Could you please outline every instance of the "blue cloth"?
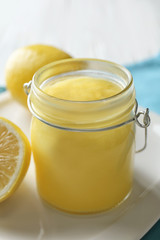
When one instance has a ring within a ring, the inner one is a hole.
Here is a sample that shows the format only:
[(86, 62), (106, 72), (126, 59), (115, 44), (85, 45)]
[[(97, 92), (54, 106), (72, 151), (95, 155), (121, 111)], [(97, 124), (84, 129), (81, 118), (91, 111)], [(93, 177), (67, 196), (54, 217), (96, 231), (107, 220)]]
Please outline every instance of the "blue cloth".
[[(133, 77), (136, 90), (136, 97), (138, 101), (139, 105), (143, 106), (144, 107), (148, 107), (150, 110), (160, 114), (160, 54), (155, 57), (150, 59), (133, 65), (127, 66), (128, 69), (131, 73)], [(144, 236), (141, 240), (159, 240), (160, 238), (160, 219)]]
[(6, 89), (5, 87), (0, 87), (0, 93), (4, 92)]
[(142, 240), (160, 240), (160, 219), (148, 232), (144, 235), (145, 236), (140, 239)]
[(132, 73), (135, 85), (136, 91), (136, 97), (138, 101), (139, 105), (143, 106), (144, 107), (148, 107), (150, 110), (160, 114), (160, 53), (159, 55), (153, 58), (143, 62), (138, 63), (138, 64), (127, 66), (128, 70)]

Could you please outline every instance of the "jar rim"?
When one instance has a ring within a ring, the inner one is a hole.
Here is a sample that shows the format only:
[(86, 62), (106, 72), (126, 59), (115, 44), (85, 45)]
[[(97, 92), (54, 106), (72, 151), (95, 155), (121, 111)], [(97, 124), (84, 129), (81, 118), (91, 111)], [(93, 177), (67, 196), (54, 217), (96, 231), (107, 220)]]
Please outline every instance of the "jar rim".
[[(133, 83), (133, 79), (132, 75), (128, 69), (121, 65), (111, 61), (98, 59), (94, 58), (68, 58), (70, 59), (57, 60), (59, 61), (52, 62), (42, 67), (34, 74), (32, 79), (32, 83), (42, 95), (50, 99), (54, 99), (61, 102), (76, 103), (95, 103), (106, 102), (114, 99), (127, 92), (127, 90), (131, 87)], [(99, 62), (103, 62), (116, 67), (121, 70), (125, 73), (129, 80), (129, 82), (121, 91), (116, 94), (109, 97), (104, 98), (95, 100), (79, 101), (81, 100), (71, 100), (59, 98), (48, 94), (40, 88), (41, 87), (36, 84), (36, 79), (38, 79), (42, 73), (46, 71), (50, 68), (58, 65), (72, 62), (79, 62), (77, 61), (85, 62), (83, 61)]]
[[(135, 104), (135, 90), (132, 75), (126, 68), (118, 64), (104, 60), (85, 58), (79, 58), (75, 59), (70, 59), (53, 62), (41, 68), (36, 72), (30, 85), (30, 89), (28, 97), (28, 105), (31, 111), (35, 116), (43, 121), (59, 126), (64, 127), (78, 129), (86, 129), (101, 128), (113, 125), (129, 115), (132, 115), (132, 111)], [(45, 81), (60, 81), (62, 76), (74, 76), (74, 74), (79, 75), (86, 75), (105, 79), (109, 78), (109, 80), (122, 85), (122, 90), (117, 94), (107, 98), (89, 101), (76, 101), (57, 98), (49, 95), (42, 90), (45, 83)]]

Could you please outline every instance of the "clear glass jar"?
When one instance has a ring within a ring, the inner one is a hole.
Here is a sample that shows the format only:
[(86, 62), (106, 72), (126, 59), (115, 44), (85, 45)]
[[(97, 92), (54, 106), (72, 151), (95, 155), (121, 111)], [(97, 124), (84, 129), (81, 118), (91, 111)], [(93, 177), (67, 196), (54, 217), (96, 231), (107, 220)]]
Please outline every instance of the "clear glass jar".
[[(28, 98), (28, 104), (33, 116), (31, 127), (31, 137), (32, 147), (36, 169), (37, 183), (40, 196), (46, 201), (57, 208), (65, 211), (77, 213), (92, 213), (99, 212), (110, 209), (121, 203), (128, 196), (132, 189), (133, 173), (133, 162), (135, 150), (135, 122), (129, 120), (134, 118), (135, 95), (135, 91), (132, 77), (129, 71), (120, 65), (106, 61), (91, 59), (70, 59), (52, 63), (45, 66), (36, 72), (32, 80), (30, 92)], [(93, 101), (73, 101), (60, 99), (47, 95), (43, 90), (43, 84), (47, 81), (55, 82), (60, 81), (62, 76), (79, 76), (83, 75), (106, 79), (112, 81), (121, 86), (123, 90), (114, 96), (105, 99)]]

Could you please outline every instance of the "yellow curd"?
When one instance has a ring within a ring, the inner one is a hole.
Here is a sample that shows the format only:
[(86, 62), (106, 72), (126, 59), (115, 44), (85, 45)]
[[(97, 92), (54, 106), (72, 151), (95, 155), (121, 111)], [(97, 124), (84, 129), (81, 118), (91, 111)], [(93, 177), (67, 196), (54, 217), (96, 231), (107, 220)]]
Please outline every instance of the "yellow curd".
[(61, 81), (53, 84), (53, 82), (47, 84), (47, 86), (44, 86), (43, 89), (46, 93), (57, 98), (68, 100), (77, 101), (91, 101), (98, 100), (111, 97), (111, 96), (115, 95), (121, 91), (121, 87), (114, 83), (113, 82), (104, 80), (105, 79), (100, 79), (91, 77), (83, 76), (76, 77), (72, 76), (74, 77), (69, 77), (69, 79), (65, 77), (61, 78)]
[[(98, 212), (112, 208), (121, 202), (131, 192), (133, 173), (134, 139), (134, 124), (130, 124), (110, 130), (91, 132), (72, 131), (56, 128), (45, 123), (34, 117), (32, 121), (31, 134), (32, 146), (36, 168), (37, 182), (39, 192), (42, 198), (52, 205), (58, 208), (69, 212), (82, 213)], [(74, 101), (93, 101), (108, 98), (120, 93), (123, 88), (114, 82), (104, 79), (91, 77), (85, 76), (77, 76), (61, 77), (59, 81), (49, 81), (42, 85), (41, 89), (48, 95), (56, 98)], [(67, 119), (72, 115), (66, 111), (63, 116)], [(127, 113), (124, 118), (125, 120), (131, 113)], [(113, 125), (111, 119), (106, 123)], [(81, 115), (78, 115), (78, 121), (81, 121)], [(91, 108), (87, 106), (89, 112)], [(116, 122), (121, 122), (122, 118)], [(99, 123), (96, 126), (98, 129)]]

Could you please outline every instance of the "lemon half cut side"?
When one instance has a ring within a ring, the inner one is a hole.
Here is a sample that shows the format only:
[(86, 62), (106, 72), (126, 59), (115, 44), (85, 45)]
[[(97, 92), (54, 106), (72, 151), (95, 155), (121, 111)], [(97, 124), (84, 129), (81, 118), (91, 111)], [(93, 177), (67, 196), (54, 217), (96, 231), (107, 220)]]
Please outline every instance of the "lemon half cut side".
[(13, 194), (13, 193), (18, 187), (22, 181), (27, 171), (30, 161), (31, 151), (30, 144), (27, 138), (20, 128), (10, 121), (4, 118), (0, 118), (0, 202), (4, 201), (6, 199)]

